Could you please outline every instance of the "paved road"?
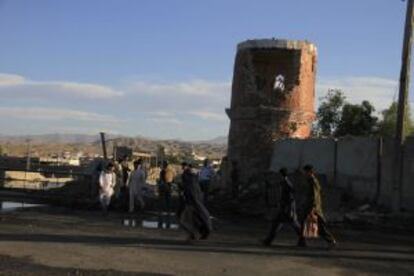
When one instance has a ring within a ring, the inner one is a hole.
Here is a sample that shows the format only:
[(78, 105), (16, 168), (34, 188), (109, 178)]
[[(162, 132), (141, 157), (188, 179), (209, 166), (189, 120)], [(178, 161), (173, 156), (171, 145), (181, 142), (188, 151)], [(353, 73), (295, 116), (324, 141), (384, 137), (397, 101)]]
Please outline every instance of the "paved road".
[(265, 233), (265, 225), (259, 220), (218, 220), (216, 231), (209, 241), (197, 242), (191, 245), (184, 242), (184, 236), (180, 230), (150, 229), (126, 227), (122, 225), (122, 215), (112, 214), (108, 217), (104, 217), (98, 213), (61, 210), (39, 209), (41, 210), (28, 210), (3, 214), (0, 229), (0, 274), (7, 275), (178, 275), (334, 275), (414, 275), (414, 236), (392, 233), (363, 232), (337, 227), (333, 229), (341, 243), (337, 249), (329, 250), (323, 242), (318, 240), (310, 242), (309, 248), (301, 249), (295, 247), (295, 238), (289, 229), (282, 233), (271, 248), (259, 247), (257, 241)]

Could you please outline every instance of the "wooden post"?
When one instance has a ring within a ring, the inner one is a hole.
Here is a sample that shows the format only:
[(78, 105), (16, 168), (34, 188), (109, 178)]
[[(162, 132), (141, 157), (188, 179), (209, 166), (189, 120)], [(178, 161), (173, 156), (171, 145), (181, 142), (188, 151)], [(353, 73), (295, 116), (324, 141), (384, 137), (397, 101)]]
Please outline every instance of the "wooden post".
[(414, 8), (414, 0), (408, 0), (407, 5), (404, 36), (402, 58), (402, 63), (400, 75), (400, 82), (398, 104), (397, 122), (396, 126), (395, 145), (394, 180), (393, 211), (400, 211), (400, 190), (402, 186), (403, 177), (402, 172), (402, 150), (406, 134), (406, 130), (404, 124), (406, 116), (407, 102), (409, 92), (411, 59), (412, 35), (413, 30)]
[(31, 141), (29, 138), (27, 141), (27, 153), (26, 168), (26, 172), (30, 170), (31, 168)]
[(374, 199), (375, 204), (377, 204), (381, 201), (380, 200), (382, 185), (382, 167), (383, 147), (383, 138), (381, 137), (379, 137), (377, 141), (377, 184), (376, 191)]
[(408, 0), (406, 16), (404, 37), (402, 57), (402, 65), (400, 75), (400, 82), (398, 104), (397, 124), (396, 129), (396, 140), (401, 146), (404, 142), (406, 133), (406, 129), (404, 127), (404, 123), (406, 116), (407, 101), (409, 92), (410, 78), (411, 57), (412, 41), (413, 24), (414, 14), (414, 0)]
[(103, 154), (105, 160), (107, 160), (107, 153), (105, 139), (105, 134), (106, 133), (102, 132), (100, 134), (102, 146)]
[(338, 183), (338, 139), (335, 138), (333, 139), (334, 143), (334, 159), (333, 170), (333, 174), (334, 186), (338, 187), (339, 186)]

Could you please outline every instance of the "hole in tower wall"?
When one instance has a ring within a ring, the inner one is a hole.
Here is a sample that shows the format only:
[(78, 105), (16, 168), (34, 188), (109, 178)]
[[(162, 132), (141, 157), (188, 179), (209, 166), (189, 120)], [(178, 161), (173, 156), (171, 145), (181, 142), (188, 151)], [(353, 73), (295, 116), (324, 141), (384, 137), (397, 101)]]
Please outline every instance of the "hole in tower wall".
[(285, 77), (282, 75), (280, 74), (275, 77), (273, 86), (273, 90), (277, 92), (284, 92), (286, 87), (285, 84)]

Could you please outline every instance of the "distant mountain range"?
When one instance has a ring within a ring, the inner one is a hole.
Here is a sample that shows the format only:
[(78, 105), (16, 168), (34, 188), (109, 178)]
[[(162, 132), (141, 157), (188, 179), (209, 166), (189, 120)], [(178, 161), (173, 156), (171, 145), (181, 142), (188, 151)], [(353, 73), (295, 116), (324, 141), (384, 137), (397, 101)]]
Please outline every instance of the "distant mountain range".
[[(69, 134), (46, 134), (44, 135), (1, 136), (0, 137), (0, 149), (5, 153), (12, 156), (26, 156), (28, 148), (28, 141), (30, 141), (32, 156), (48, 156), (51, 154), (59, 154), (66, 151), (67, 152), (76, 153), (81, 152), (89, 155), (101, 154), (102, 149), (99, 135)], [(222, 136), (209, 140), (198, 141), (166, 140), (138, 137), (130, 137), (115, 135), (106, 135), (108, 153), (112, 153), (115, 146), (125, 146), (129, 147), (135, 151), (142, 151), (157, 152), (160, 146), (170, 155), (190, 154), (194, 152), (201, 156), (205, 156), (211, 158), (220, 158), (226, 154), (227, 142), (227, 138)]]
[(219, 136), (210, 140), (199, 141), (198, 143), (203, 143), (215, 145), (227, 145), (227, 138), (228, 140), (227, 136)]
[(33, 144), (83, 144), (92, 143), (98, 140), (100, 138), (96, 135), (74, 134), (62, 134), (56, 133), (54, 134), (32, 135), (1, 136), (0, 137), (0, 142), (3, 143), (22, 144), (26, 144), (29, 140)]
[[(10, 136), (0, 135), (0, 143), (25, 144), (29, 141), (33, 144), (88, 144), (97, 142), (101, 141), (99, 135), (75, 134), (65, 134), (55, 133), (53, 134), (31, 135), (22, 135)], [(151, 141), (155, 142), (156, 141), (172, 141), (185, 143), (198, 144), (225, 145), (227, 144), (227, 136), (219, 136), (210, 140), (188, 141), (181, 141), (173, 139), (159, 139), (140, 137), (131, 137), (125, 136), (108, 134), (105, 138), (109, 140), (116, 139), (137, 139)]]

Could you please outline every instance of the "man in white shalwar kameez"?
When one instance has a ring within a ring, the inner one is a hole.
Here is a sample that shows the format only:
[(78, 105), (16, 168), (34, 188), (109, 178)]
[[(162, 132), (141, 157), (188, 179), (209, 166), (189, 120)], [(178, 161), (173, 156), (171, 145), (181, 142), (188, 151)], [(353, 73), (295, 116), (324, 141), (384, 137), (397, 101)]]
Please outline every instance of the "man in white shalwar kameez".
[(99, 184), (100, 188), (99, 199), (102, 206), (104, 212), (106, 213), (111, 201), (111, 197), (112, 197), (114, 193), (114, 189), (116, 182), (116, 176), (114, 172), (114, 165), (111, 163), (109, 163), (106, 168), (106, 169), (101, 172), (99, 179)]
[(145, 184), (146, 178), (146, 177), (142, 162), (142, 159), (140, 159), (134, 162), (134, 170), (131, 174), (128, 182), (129, 190), (129, 211), (130, 213), (134, 212), (135, 206), (135, 202), (139, 202), (138, 203), (141, 209), (142, 208), (144, 207), (143, 192), (142, 190)]

